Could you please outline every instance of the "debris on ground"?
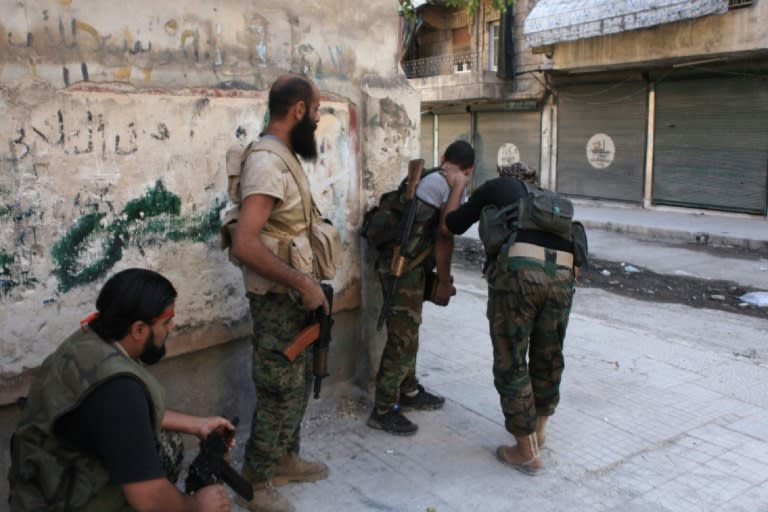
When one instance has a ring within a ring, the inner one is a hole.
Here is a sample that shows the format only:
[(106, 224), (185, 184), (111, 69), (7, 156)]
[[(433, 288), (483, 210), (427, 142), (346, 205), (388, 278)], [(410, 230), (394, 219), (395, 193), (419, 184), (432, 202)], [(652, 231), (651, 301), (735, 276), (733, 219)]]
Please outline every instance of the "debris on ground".
[(758, 307), (768, 307), (768, 292), (762, 291), (755, 291), (744, 294), (740, 298), (743, 302), (754, 305)]
[[(577, 286), (598, 288), (640, 300), (668, 303), (676, 303), (698, 308), (705, 308), (724, 311), (761, 318), (768, 318), (768, 309), (742, 299), (748, 292), (760, 294), (761, 300), (768, 301), (768, 291), (753, 290), (732, 281), (704, 279), (691, 275), (684, 271), (677, 271), (673, 274), (658, 274), (646, 268), (627, 262), (613, 262), (596, 258), (592, 258), (588, 269), (582, 270)], [(454, 264), (467, 268), (481, 269), (485, 256), (481, 241), (459, 236), (456, 241), (456, 256)], [(733, 249), (719, 248), (725, 255), (730, 256)], [(638, 271), (626, 271), (627, 266)], [(747, 295), (750, 299), (755, 296)]]

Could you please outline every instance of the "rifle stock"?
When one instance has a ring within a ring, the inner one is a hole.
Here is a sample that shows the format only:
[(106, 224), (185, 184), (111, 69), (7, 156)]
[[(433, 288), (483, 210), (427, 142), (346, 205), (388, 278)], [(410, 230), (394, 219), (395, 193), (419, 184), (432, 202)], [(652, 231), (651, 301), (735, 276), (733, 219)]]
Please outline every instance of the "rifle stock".
[(421, 178), (424, 165), (424, 159), (414, 159), (409, 161), (406, 191), (406, 198), (408, 204), (402, 227), (398, 236), (398, 240), (393, 252), (391, 267), (392, 278), (389, 287), (386, 291), (383, 304), (377, 323), (377, 331), (381, 330), (388, 316), (397, 287), (398, 280), (404, 271), (406, 260), (406, 251), (409, 243), (417, 206), (416, 197), (416, 189)]

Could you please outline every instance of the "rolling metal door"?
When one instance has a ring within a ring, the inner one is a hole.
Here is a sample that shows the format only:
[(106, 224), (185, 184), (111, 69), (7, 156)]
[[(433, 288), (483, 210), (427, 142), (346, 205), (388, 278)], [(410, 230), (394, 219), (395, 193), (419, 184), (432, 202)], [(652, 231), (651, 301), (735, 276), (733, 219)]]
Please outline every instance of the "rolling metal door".
[(476, 112), (476, 161), (473, 182), (475, 188), (489, 179), (497, 177), (497, 164), (499, 157), (522, 161), (532, 167), (539, 169), (541, 136), (540, 125), (541, 115), (539, 111), (514, 112)]
[(471, 118), (469, 113), (463, 113), (461, 114), (441, 114), (437, 116), (438, 124), (438, 160), (434, 165), (439, 165), (439, 160), (448, 145), (456, 140), (463, 140), (472, 143), (471, 132)]
[(557, 172), (556, 188), (559, 193), (584, 197), (635, 202), (642, 202), (645, 155), (647, 88), (644, 82), (633, 81), (627, 82), (580, 85), (563, 85), (558, 93)]
[(419, 142), (420, 140), (420, 158), (423, 158), (425, 162), (425, 167), (430, 168), (435, 166), (434, 157), (434, 115), (430, 113), (421, 115), (421, 124)]
[(656, 91), (656, 122), (653, 191), (653, 201), (657, 204), (688, 206), (737, 212), (766, 214), (766, 188), (768, 184), (768, 78), (714, 78), (658, 83)]

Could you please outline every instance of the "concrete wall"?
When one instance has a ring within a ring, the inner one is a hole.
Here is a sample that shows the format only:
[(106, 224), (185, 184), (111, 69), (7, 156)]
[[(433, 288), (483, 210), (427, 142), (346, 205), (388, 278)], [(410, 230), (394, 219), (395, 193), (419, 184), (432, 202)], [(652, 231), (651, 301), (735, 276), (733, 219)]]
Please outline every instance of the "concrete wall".
[(765, 29), (765, 21), (768, 17), (768, 2), (756, 1), (749, 7), (733, 10), (721, 15), (713, 15), (686, 21), (671, 23), (648, 29), (636, 30), (613, 35), (559, 44), (555, 45), (553, 56), (553, 68), (557, 70), (574, 70), (618, 65), (623, 67), (654, 61), (670, 61), (692, 57), (712, 58), (721, 55), (746, 55), (753, 52), (768, 50), (768, 33)]
[(419, 97), (406, 81), (397, 61), (399, 20), (394, 2), (384, 1), (362, 4), (348, 0), (311, 3), (285, 0), (211, 2), (198, 0), (159, 3), (142, 0), (123, 5), (93, 0), (0, 0), (0, 116), (0, 333), (0, 403), (8, 403), (26, 391), (32, 371), (93, 307), (97, 292), (109, 274), (133, 266), (149, 267), (168, 276), (179, 289), (177, 333), (169, 340), (170, 356), (188, 353), (248, 335), (250, 323), (239, 273), (218, 248), (218, 220), (227, 207), (224, 151), (234, 143), (246, 144), (263, 129), (268, 87), (277, 76), (289, 70), (309, 74), (321, 88), (320, 159), (306, 168), (319, 207), (340, 227), (345, 248), (344, 265), (334, 283), (341, 322), (336, 323), (332, 366), (337, 372), (330, 381), (367, 383), (368, 356), (366, 323), (381, 300), (369, 293), (357, 231), (364, 211), (385, 188), (401, 179), (408, 159), (418, 156)]

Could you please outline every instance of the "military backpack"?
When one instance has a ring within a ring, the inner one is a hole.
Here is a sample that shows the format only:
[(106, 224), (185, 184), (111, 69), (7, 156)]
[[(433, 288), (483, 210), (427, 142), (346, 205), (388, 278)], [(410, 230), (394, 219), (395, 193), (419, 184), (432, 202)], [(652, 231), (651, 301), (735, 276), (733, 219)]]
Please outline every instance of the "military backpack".
[[(397, 189), (382, 194), (377, 205), (367, 212), (364, 217), (360, 233), (363, 238), (367, 239), (368, 243), (379, 251), (383, 251), (397, 242), (402, 231), (405, 220), (405, 211), (408, 203), (406, 197), (407, 177), (401, 181)], [(404, 255), (411, 258), (416, 257), (430, 246), (434, 239), (434, 230), (437, 226), (438, 209), (418, 199), (417, 206), (409, 244)], [(440, 168), (424, 169), (421, 178), (440, 170)]]
[(575, 265), (580, 266), (587, 266), (587, 242), (585, 230), (581, 223), (573, 221), (574, 208), (571, 201), (551, 191), (532, 184), (524, 183), (526, 195), (518, 201), (500, 208), (495, 205), (488, 205), (483, 208), (479, 222), (479, 235), (489, 259), (495, 258), (505, 244), (513, 243), (519, 230), (535, 230), (550, 233), (574, 244)]

